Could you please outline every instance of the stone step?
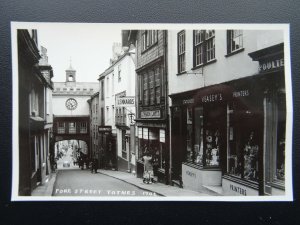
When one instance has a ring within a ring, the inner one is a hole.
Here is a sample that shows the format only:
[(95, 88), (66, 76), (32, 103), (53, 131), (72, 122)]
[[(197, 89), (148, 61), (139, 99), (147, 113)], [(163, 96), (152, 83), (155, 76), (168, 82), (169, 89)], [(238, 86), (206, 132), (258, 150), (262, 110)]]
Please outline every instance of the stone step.
[(223, 191), (222, 186), (216, 186), (202, 185), (202, 186), (204, 190), (205, 191), (209, 194), (217, 196), (223, 196)]

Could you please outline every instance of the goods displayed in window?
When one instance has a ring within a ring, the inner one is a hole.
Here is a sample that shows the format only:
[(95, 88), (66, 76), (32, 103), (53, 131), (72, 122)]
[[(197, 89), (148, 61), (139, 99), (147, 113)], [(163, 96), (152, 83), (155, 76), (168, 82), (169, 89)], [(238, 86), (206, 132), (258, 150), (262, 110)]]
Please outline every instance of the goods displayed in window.
[(257, 180), (258, 178), (258, 162), (257, 157), (259, 148), (257, 144), (254, 141), (254, 132), (251, 132), (248, 140), (244, 148), (244, 178), (246, 179), (253, 180)]
[(219, 166), (219, 153), (220, 147), (219, 143), (220, 139), (220, 134), (218, 129), (214, 130), (206, 130), (205, 134), (206, 144), (206, 166)]

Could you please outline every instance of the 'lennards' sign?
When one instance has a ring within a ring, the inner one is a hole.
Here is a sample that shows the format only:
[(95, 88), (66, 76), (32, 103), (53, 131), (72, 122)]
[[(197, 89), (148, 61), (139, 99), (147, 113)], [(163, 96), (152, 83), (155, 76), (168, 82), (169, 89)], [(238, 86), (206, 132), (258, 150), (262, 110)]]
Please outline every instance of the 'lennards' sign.
[(116, 107), (134, 107), (135, 105), (135, 97), (123, 96), (125, 97), (117, 97), (116, 100)]

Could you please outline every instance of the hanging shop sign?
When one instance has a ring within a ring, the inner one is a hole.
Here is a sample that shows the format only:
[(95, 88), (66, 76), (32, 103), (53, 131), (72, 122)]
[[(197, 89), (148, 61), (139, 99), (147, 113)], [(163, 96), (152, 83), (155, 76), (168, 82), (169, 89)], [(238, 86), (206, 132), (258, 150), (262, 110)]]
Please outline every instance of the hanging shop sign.
[(112, 131), (112, 127), (110, 126), (98, 126), (98, 132), (101, 133), (108, 133)]
[(117, 97), (116, 100), (116, 106), (119, 107), (134, 107), (135, 105), (135, 97), (133, 96), (125, 96), (123, 97)]
[(160, 110), (150, 110), (146, 111), (141, 111), (141, 118), (145, 119), (152, 118), (160, 118), (161, 116)]

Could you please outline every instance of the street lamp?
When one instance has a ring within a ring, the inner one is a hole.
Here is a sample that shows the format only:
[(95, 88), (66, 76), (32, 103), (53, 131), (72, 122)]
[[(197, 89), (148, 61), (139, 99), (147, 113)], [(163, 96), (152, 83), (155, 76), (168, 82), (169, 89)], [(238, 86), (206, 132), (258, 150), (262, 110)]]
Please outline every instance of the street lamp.
[(131, 112), (127, 114), (129, 115), (128, 116), (131, 124), (135, 124), (134, 123), (135, 114)]

